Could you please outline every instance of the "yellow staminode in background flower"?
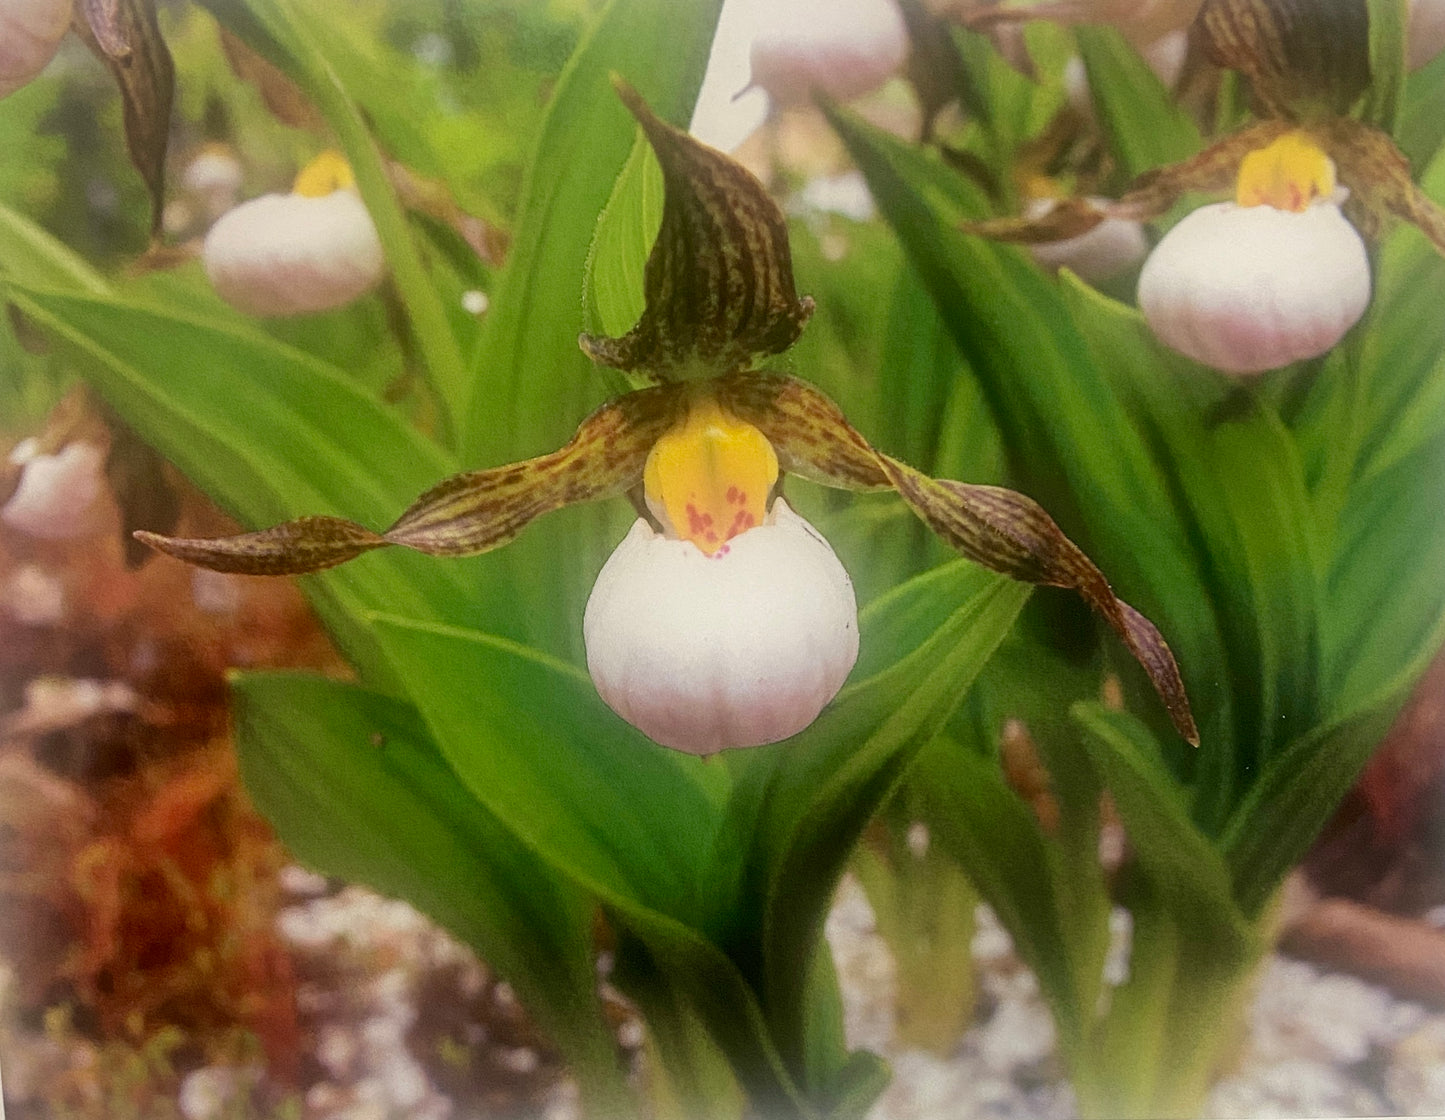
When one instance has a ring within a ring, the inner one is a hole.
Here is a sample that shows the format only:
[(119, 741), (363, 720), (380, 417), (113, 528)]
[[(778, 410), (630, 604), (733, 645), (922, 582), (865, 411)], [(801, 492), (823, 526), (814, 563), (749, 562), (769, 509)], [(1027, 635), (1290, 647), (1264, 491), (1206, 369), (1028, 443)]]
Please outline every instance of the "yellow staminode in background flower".
[(244, 312), (260, 316), (280, 316), (318, 312), (343, 307), (378, 284), (386, 268), (383, 251), (374, 225), (355, 189), (351, 169), (340, 154), (329, 150), (316, 157), (298, 174), (291, 194), (267, 194), (235, 207), (216, 222), (205, 240), (202, 257), (208, 277), (222, 298)]
[(1336, 186), (1334, 163), (1306, 134), (1292, 131), (1244, 157), (1238, 173), (1235, 201), (1205, 206), (1185, 217), (1163, 238), (1144, 265), (1138, 289), (1138, 305), (1155, 334), (1170, 347), (1194, 359), (1234, 374), (1253, 374), (1323, 354), (1336, 344), (1362, 315), (1370, 299), (1371, 279), (1364, 242), (1339, 209), (1346, 192)]
[(72, 14), (72, 0), (0, 0), (0, 96), (8, 95), (26, 84), (40, 73), (55, 55), (61, 40), (70, 26)]
[(806, 728), (843, 685), (859, 653), (856, 602), (848, 575), (824, 538), (780, 499), (766, 506), (779, 472), (776, 454), (760, 430), (725, 413), (710, 397), (692, 402), (684, 418), (652, 447), (644, 472), (645, 499), (664, 529), (660, 533), (640, 518), (600, 572), (584, 614), (584, 634), (589, 669), (601, 697), (621, 716), (662, 745), (698, 754), (780, 741)]

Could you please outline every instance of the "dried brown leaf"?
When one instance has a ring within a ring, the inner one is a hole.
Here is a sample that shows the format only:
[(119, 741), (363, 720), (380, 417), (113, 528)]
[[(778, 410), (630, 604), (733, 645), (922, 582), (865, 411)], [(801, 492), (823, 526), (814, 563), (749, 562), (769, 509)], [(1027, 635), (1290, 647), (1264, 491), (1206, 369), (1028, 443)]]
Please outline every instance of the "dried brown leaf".
[(957, 551), (992, 570), (1026, 582), (1075, 590), (1111, 627), (1146, 671), (1181, 736), (1197, 745), (1198, 733), (1174, 657), (1153, 623), (1115, 596), (1105, 576), (1032, 498), (1006, 489), (932, 478), (872, 448), (825, 395), (798, 379), (752, 373), (735, 375), (719, 383), (719, 399), (728, 408), (763, 431), (773, 445), (782, 467), (824, 484), (851, 489), (879, 489), (891, 485), (927, 525)]
[(73, 24), (78, 34), (110, 70), (122, 95), (125, 133), (130, 158), (146, 185), (152, 203), (151, 230), (153, 239), (159, 234), (164, 200), (164, 173), (174, 89), (174, 69), (170, 52), (160, 33), (153, 0), (86, 0), (78, 9)]
[(616, 91), (640, 124), (662, 167), (665, 189), (662, 223), (644, 272), (645, 309), (639, 322), (621, 339), (582, 335), (581, 346), (595, 361), (617, 369), (647, 372), (663, 380), (685, 373), (721, 373), (738, 369), (755, 355), (774, 355), (790, 347), (814, 310), (810, 298), (797, 298), (784, 216), (758, 180), (736, 162), (655, 116), (632, 87), (617, 79)]

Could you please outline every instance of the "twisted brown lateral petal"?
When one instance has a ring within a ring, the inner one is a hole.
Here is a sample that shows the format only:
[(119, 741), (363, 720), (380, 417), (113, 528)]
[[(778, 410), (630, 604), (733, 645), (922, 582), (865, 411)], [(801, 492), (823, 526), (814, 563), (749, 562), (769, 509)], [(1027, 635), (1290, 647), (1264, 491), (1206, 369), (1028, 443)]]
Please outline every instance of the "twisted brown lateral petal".
[(846, 420), (833, 402), (806, 383), (787, 377), (750, 373), (733, 375), (718, 382), (718, 398), (723, 405), (764, 432), (776, 450), (781, 467), (822, 484), (855, 490), (894, 488), (928, 526), (961, 554), (995, 571), (1023, 581), (1076, 590), (1109, 624), (1144, 668), (1181, 736), (1197, 746), (1198, 733), (1174, 657), (1154, 624), (1115, 595), (1103, 574), (1033, 499), (1006, 489), (933, 479), (874, 449)]
[(222, 538), (204, 539), (173, 538), (145, 531), (134, 532), (136, 539), (180, 560), (217, 571), (251, 575), (292, 575), (318, 571), (335, 566), (386, 543), (382, 537), (349, 520), (335, 517), (313, 516), (289, 521), (265, 530)]
[(419, 497), (384, 535), (386, 541), (435, 555), (471, 555), (492, 549), (514, 538), (527, 523), (545, 512), (619, 493), (640, 482), (648, 451), (676, 419), (687, 391), (683, 385), (670, 385), (633, 392), (603, 406), (585, 420), (569, 443), (556, 452), (520, 463), (453, 476)]
[(630, 85), (615, 79), (618, 94), (640, 124), (662, 167), (665, 191), (661, 226), (644, 271), (645, 312), (631, 331), (619, 339), (582, 335), (581, 346), (595, 361), (614, 368), (646, 371), (664, 379), (695, 369), (714, 371), (740, 368), (751, 356), (780, 354), (797, 339), (814, 308), (811, 300), (796, 295), (786, 225), (782, 213), (755, 177), (737, 163), (656, 117)]
[(633, 393), (599, 408), (581, 424), (570, 443), (554, 453), (523, 462), (451, 477), (421, 496), (384, 535), (347, 520), (334, 517), (305, 517), (266, 530), (218, 539), (180, 539), (142, 532), (136, 538), (185, 562), (225, 572), (258, 575), (288, 575), (319, 571), (342, 563), (370, 550), (392, 543), (435, 555), (468, 555), (487, 551), (512, 539), (535, 517), (567, 505), (617, 494), (639, 483), (649, 448), (674, 420), (685, 396), (685, 386), (670, 386)]
[(1214, 191), (1232, 190), (1241, 160), (1251, 151), (1263, 147), (1297, 126), (1282, 120), (1265, 120), (1231, 134), (1186, 160), (1144, 173), (1119, 200), (1095, 203), (1083, 198), (1061, 199), (1051, 210), (1035, 218), (1009, 217), (960, 223), (962, 231), (996, 240), (1027, 244), (1050, 242), (1080, 236), (1107, 218), (1143, 221), (1161, 215), (1188, 191)]
[(1340, 117), (1321, 126), (1325, 145), (1336, 162), (1340, 179), (1351, 191), (1351, 201), (1359, 200), (1377, 210), (1412, 223), (1424, 233), (1441, 253), (1445, 253), (1445, 211), (1427, 196), (1413, 180), (1409, 162), (1387, 134), (1356, 120)]

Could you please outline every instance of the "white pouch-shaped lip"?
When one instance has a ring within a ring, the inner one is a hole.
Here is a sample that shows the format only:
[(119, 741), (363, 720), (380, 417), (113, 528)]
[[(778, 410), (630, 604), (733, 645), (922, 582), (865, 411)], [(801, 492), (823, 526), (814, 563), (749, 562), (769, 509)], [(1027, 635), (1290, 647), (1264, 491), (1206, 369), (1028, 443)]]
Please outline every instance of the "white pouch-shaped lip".
[(756, 746), (788, 738), (807, 727), (843, 685), (858, 655), (857, 607), (851, 581), (830, 546), (813, 527), (778, 498), (763, 525), (736, 536), (711, 557), (688, 541), (667, 538), (640, 518), (601, 569), (583, 616), (588, 666), (600, 695), (619, 715), (664, 746), (704, 756), (728, 748)]

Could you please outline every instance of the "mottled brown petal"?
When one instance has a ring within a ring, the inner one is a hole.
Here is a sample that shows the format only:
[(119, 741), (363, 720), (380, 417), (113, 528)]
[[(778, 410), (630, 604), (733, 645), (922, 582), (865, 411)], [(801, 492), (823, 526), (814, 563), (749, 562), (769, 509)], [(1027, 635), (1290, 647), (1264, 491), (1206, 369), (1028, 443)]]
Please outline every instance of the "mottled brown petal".
[(626, 395), (601, 407), (583, 422), (571, 442), (556, 452), (524, 462), (453, 476), (419, 497), (384, 535), (386, 541), (436, 555), (469, 555), (492, 549), (514, 538), (526, 524), (541, 514), (570, 505), (621, 493), (640, 482), (648, 452), (664, 431), (677, 419), (685, 394), (683, 385), (647, 389)]
[(159, 31), (153, 0), (86, 0), (77, 10), (73, 23), (78, 34), (110, 70), (122, 95), (124, 126), (130, 158), (146, 185), (152, 204), (151, 236), (159, 235), (164, 198), (164, 172), (174, 88), (174, 69), (170, 53)]
[(1367, 0), (1204, 0), (1196, 24), (1208, 56), (1220, 66), (1236, 70), (1248, 80), (1263, 115), (1296, 119), (1319, 112), (1344, 114), (1370, 83)]
[(739, 368), (755, 355), (771, 356), (785, 350), (797, 339), (813, 310), (812, 300), (797, 298), (784, 216), (756, 178), (731, 159), (656, 117), (632, 88), (620, 80), (615, 82), (620, 97), (638, 120), (662, 167), (665, 191), (661, 227), (644, 271), (645, 309), (638, 323), (621, 339), (582, 335), (581, 346), (595, 362), (615, 368), (649, 373), (663, 380), (691, 374), (717, 374)]
[(252, 575), (290, 575), (314, 572), (335, 566), (387, 543), (382, 537), (349, 520), (335, 517), (313, 516), (286, 522), (266, 530), (222, 538), (206, 539), (174, 538), (139, 530), (134, 535), (137, 540), (185, 562), (222, 572)]
[(1241, 160), (1251, 151), (1262, 148), (1296, 126), (1284, 121), (1268, 119), (1231, 134), (1184, 161), (1143, 173), (1122, 197), (1114, 201), (1095, 201), (1079, 198), (1062, 199), (1048, 212), (1033, 218), (1012, 217), (960, 223), (961, 231), (1000, 241), (1029, 244), (1051, 242), (1081, 235), (1107, 218), (1144, 222), (1165, 212), (1188, 191), (1215, 192), (1233, 189)]
[(1152, 622), (1117, 598), (1104, 575), (1033, 499), (1007, 489), (934, 479), (872, 448), (825, 395), (804, 382), (780, 376), (748, 373), (723, 379), (717, 385), (719, 403), (760, 428), (773, 444), (783, 468), (827, 485), (857, 490), (893, 487), (927, 525), (957, 551), (990, 569), (1022, 581), (1075, 590), (1104, 618), (1145, 670), (1181, 736), (1197, 746), (1198, 733), (1174, 657)]
[(222, 27), (221, 42), (223, 52), (232, 70), (238, 78), (253, 85), (259, 92), (267, 109), (282, 122), (296, 128), (319, 130), (325, 127), (324, 118), (302, 91), (286, 74), (268, 60), (254, 51), (236, 35)]
[(1445, 211), (1427, 196), (1413, 180), (1408, 160), (1387, 134), (1360, 121), (1343, 118), (1328, 123), (1325, 138), (1327, 148), (1336, 162), (1339, 180), (1351, 190), (1350, 203), (1412, 222), (1428, 237), (1440, 252), (1445, 253)]

